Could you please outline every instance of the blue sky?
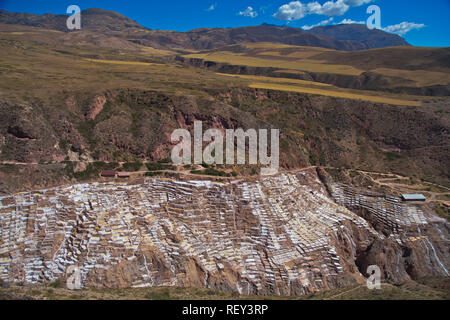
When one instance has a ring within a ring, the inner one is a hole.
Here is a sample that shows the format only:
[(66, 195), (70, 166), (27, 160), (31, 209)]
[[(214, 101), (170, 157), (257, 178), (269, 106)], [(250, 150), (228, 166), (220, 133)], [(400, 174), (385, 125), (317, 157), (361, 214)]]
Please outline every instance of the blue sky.
[(234, 27), (256, 25), (267, 23), (282, 25), (287, 24), (293, 27), (306, 28), (319, 24), (335, 24), (343, 22), (354, 22), (365, 23), (369, 16), (366, 11), (370, 5), (378, 5), (381, 10), (381, 27), (385, 30), (402, 35), (409, 43), (418, 46), (450, 47), (450, 22), (448, 18), (450, 11), (450, 0), (435, 0), (431, 1), (415, 0), (303, 0), (299, 1), (281, 0), (204, 0), (186, 1), (176, 0), (166, 1), (102, 0), (98, 1), (80, 0), (25, 0), (0, 0), (0, 8), (8, 11), (25, 12), (41, 14), (46, 13), (65, 14), (68, 5), (76, 4), (82, 9), (96, 7), (119, 12), (149, 28), (156, 29), (185, 31), (203, 27)]

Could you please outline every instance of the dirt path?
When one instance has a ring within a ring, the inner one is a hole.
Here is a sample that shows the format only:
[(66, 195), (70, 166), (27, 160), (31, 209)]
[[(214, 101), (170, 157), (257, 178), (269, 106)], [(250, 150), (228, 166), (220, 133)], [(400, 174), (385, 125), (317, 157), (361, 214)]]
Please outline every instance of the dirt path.
[[(354, 169), (350, 170), (356, 172), (363, 174), (375, 184), (382, 186), (388, 187), (401, 192), (425, 192), (430, 195), (426, 202), (439, 201), (443, 201), (436, 198), (450, 193), (450, 188), (435, 183), (423, 181), (421, 186), (435, 186), (448, 191), (449, 193), (443, 192), (424, 191), (423, 188), (420, 189), (412, 185), (401, 183), (394, 180), (406, 180), (409, 178), (393, 173), (385, 173), (362, 170)], [(166, 173), (203, 178), (207, 177), (222, 180), (227, 180), (235, 178), (233, 177), (228, 177), (212, 176), (197, 174), (193, 174), (188, 170), (182, 170), (178, 171), (172, 170), (157, 170), (157, 171)], [(19, 165), (26, 166), (60, 164), (65, 162), (43, 163), (29, 162), (29, 163), (10, 161), (1, 161), (0, 165)], [(329, 166), (309, 166), (301, 169), (285, 170), (280, 170), (281, 173), (290, 173), (307, 171), (318, 168), (331, 169), (341, 169)], [(142, 175), (149, 171), (138, 171), (131, 172), (131, 176)], [(106, 163), (117, 163), (121, 166), (127, 162), (122, 162), (102, 161)], [(388, 175), (389, 177), (374, 178), (373, 175)], [(99, 161), (85, 161), (85, 163), (94, 163)]]

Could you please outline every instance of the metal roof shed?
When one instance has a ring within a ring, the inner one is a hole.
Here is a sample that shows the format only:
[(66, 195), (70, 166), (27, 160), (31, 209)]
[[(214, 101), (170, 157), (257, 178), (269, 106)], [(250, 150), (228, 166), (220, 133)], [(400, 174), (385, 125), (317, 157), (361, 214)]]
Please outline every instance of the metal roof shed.
[(426, 201), (426, 197), (424, 195), (420, 194), (402, 194), (402, 200), (405, 201)]

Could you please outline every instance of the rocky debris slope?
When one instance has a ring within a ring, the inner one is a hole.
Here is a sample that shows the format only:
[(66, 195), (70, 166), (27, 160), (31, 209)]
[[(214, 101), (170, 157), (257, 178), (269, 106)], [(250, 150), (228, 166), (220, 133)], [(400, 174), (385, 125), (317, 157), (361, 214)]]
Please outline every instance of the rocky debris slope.
[[(95, 183), (75, 185), (8, 196), (0, 198), (0, 279), (9, 282), (38, 283), (66, 279), (68, 266), (78, 266), (83, 287), (122, 287), (169, 286), (204, 287), (247, 294), (270, 295), (302, 295), (322, 290), (346, 286), (355, 282), (363, 283), (366, 265), (374, 263), (382, 268), (384, 280), (396, 282), (424, 275), (444, 275), (449, 268), (448, 245), (448, 224), (415, 207), (402, 206), (393, 212), (395, 223), (378, 224), (376, 212), (369, 210), (365, 218), (334, 202), (314, 170), (290, 173), (253, 180), (243, 180), (225, 184), (206, 181), (180, 181), (165, 179), (151, 179), (136, 183)], [(340, 194), (335, 187), (333, 195), (338, 199)]]

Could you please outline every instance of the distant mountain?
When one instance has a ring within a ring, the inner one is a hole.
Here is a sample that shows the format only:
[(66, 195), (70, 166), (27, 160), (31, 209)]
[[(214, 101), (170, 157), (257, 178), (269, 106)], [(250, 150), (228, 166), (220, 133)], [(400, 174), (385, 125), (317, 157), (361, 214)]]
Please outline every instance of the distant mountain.
[[(205, 28), (182, 32), (155, 30), (151, 30), (142, 26), (136, 22), (116, 12), (99, 9), (87, 9), (82, 12), (82, 30), (99, 33), (109, 36), (115, 36), (139, 44), (163, 49), (180, 48), (201, 50), (218, 48), (223, 46), (247, 42), (270, 42), (301, 46), (310, 46), (349, 51), (395, 46), (405, 46), (409, 44), (400, 37), (378, 30), (371, 30), (361, 25), (343, 25), (315, 28), (309, 31), (290, 27), (265, 24), (258, 26), (235, 28)], [(39, 15), (23, 13), (14, 13), (0, 10), (0, 23), (23, 25), (64, 31), (68, 31), (66, 27), (67, 16), (50, 14)]]
[(192, 41), (194, 48), (199, 49), (210, 49), (220, 47), (227, 45), (245, 42), (270, 42), (301, 46), (311, 46), (342, 50), (356, 50), (369, 49), (369, 46), (357, 41), (338, 40), (325, 35), (317, 35), (297, 28), (266, 25), (254, 26), (237, 28), (221, 29), (209, 29), (195, 30), (187, 32)]
[[(147, 29), (136, 22), (116, 12), (95, 8), (82, 10), (82, 27), (90, 31), (104, 32), (113, 31), (124, 31), (135, 28), (145, 30)], [(56, 15), (47, 13), (47, 14), (40, 15), (25, 13), (17, 13), (0, 10), (0, 23), (24, 25), (64, 31), (68, 31), (66, 25), (67, 15)]]
[(342, 24), (340, 25), (320, 26), (309, 30), (310, 33), (318, 35), (332, 38), (336, 40), (347, 41), (352, 41), (363, 44), (370, 48), (379, 48), (391, 46), (410, 46), (404, 39), (397, 35), (391, 34), (378, 29), (369, 30), (365, 25), (357, 24)]
[(6, 24), (27, 25), (25, 26), (39, 27), (49, 29), (60, 30), (62, 31), (67, 30), (66, 24), (67, 16), (63, 15), (56, 15), (48, 13), (47, 14), (39, 15), (24, 13), (9, 12), (4, 10), (0, 10), (0, 23)]
[(247, 42), (251, 43), (256, 42), (272, 42), (292, 45), (321, 47), (340, 50), (356, 50), (363, 49), (363, 46), (345, 41), (336, 40), (326, 36), (316, 35), (308, 33), (296, 28), (262, 25), (260, 26), (255, 26), (236, 28), (231, 28), (223, 29), (219, 28), (209, 29), (200, 29), (189, 31), (185, 33), (189, 38), (191, 44), (194, 49), (212, 49), (222, 47), (227, 45), (236, 44)]

